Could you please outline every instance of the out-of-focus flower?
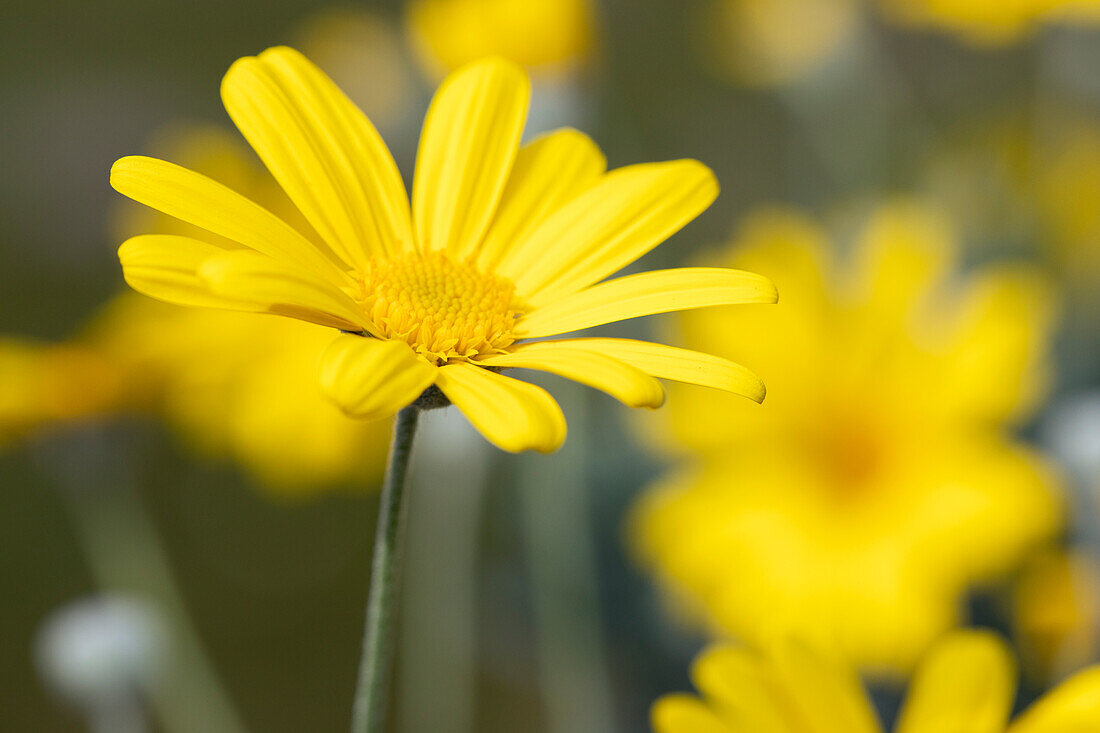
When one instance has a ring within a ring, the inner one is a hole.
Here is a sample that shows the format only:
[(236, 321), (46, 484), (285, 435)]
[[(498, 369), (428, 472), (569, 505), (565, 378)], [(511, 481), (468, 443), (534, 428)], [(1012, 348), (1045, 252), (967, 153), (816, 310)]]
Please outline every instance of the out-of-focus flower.
[(117, 405), (124, 388), (123, 381), (112, 363), (94, 350), (77, 345), (53, 345), (12, 337), (0, 337), (0, 445), (47, 428), (60, 422), (73, 422), (95, 416)]
[(37, 666), (45, 681), (66, 700), (78, 706), (93, 709), (112, 704), (150, 686), (162, 668), (166, 649), (166, 633), (157, 614), (144, 603), (125, 597), (106, 596), (76, 601), (56, 611), (47, 618), (38, 633), (35, 645)]
[(573, 129), (549, 134), (519, 149), (530, 89), (523, 69), (502, 58), (478, 61), (447, 77), (432, 103), (422, 132), (411, 209), (396, 165), (371, 123), (321, 71), (293, 49), (282, 47), (236, 61), (223, 80), (222, 96), (230, 115), (320, 237), (313, 241), (269, 211), (201, 174), (154, 158), (124, 157), (111, 168), (114, 188), (147, 205), (236, 242), (232, 247), (184, 236), (144, 235), (126, 240), (119, 252), (127, 282), (138, 291), (174, 303), (289, 316), (345, 332), (323, 354), (319, 375), (325, 392), (351, 416), (382, 419), (421, 398), (454, 403), (487, 439), (506, 450), (555, 450), (565, 438), (565, 420), (557, 403), (542, 388), (499, 374), (499, 368), (521, 367), (548, 371), (606, 391), (629, 405), (657, 407), (665, 396), (658, 377), (721, 388), (761, 401), (764, 385), (746, 369), (722, 359), (657, 344), (617, 339), (569, 339), (520, 343), (648, 314), (725, 304), (776, 301), (775, 287), (762, 276), (718, 267), (661, 270), (601, 282), (657, 245), (707, 208), (718, 192), (710, 169), (689, 160), (631, 166), (605, 174), (605, 159), (593, 142)]
[(388, 421), (363, 422), (347, 417), (322, 394), (315, 381), (318, 359), (333, 338), (327, 329), (312, 324), (245, 313), (223, 313), (172, 306), (130, 294), (119, 297), (98, 316), (83, 338), (125, 377), (128, 403), (166, 418), (192, 447), (211, 457), (235, 460), (257, 477), (261, 486), (285, 496), (314, 494), (320, 487), (374, 485), (382, 473), (389, 430)]
[(427, 68), (435, 75), (441, 76), (477, 59), (495, 55), (502, 56), (522, 65), (537, 77), (558, 77), (573, 73), (587, 62), (594, 51), (595, 11), (592, 0), (414, 0), (407, 6), (406, 19), (412, 42)]
[(858, 28), (862, 7), (858, 0), (707, 0), (695, 15), (701, 51), (710, 67), (738, 83), (756, 86), (769, 86), (789, 83), (805, 77), (829, 61), (853, 39)]
[(1040, 278), (1022, 267), (989, 267), (964, 280), (951, 281), (952, 237), (944, 221), (917, 205), (899, 202), (880, 208), (860, 234), (850, 263), (832, 261), (826, 232), (793, 212), (760, 213), (746, 224), (728, 263), (771, 275), (785, 295), (778, 309), (704, 310), (678, 320), (686, 345), (730, 358), (742, 355), (742, 344), (773, 387), (770, 403), (747, 422), (740, 406), (720, 395), (675, 394), (660, 443), (694, 458), (688, 467), (645, 495), (633, 512), (630, 530), (637, 554), (692, 612), (718, 632), (754, 641), (779, 630), (815, 641), (835, 639), (853, 662), (883, 672), (906, 671), (934, 638), (958, 622), (960, 595), (969, 584), (994, 579), (1060, 526), (1059, 483), (1043, 459), (1008, 436), (1006, 426), (1028, 414), (1043, 390), (1045, 349), (1051, 318), (1050, 296)]
[(1026, 37), (1046, 22), (1075, 23), (1094, 23), (1100, 19), (1100, 3), (1095, 0), (880, 0), (887, 18), (905, 25), (933, 28), (948, 32), (978, 46), (994, 46), (1014, 42)]
[[(719, 644), (702, 653), (693, 664), (692, 678), (703, 699), (685, 694), (669, 695), (656, 702), (651, 714), (656, 733), (822, 733), (829, 730), (847, 733), (879, 733), (882, 728), (856, 673), (840, 659), (813, 646), (789, 642), (769, 645), (760, 650)], [(894, 730), (898, 733), (945, 733), (949, 731), (983, 733), (1083, 733), (1100, 729), (1100, 667), (1089, 668), (1062, 683), (1009, 723), (1015, 692), (1015, 663), (1010, 650), (1001, 638), (989, 632), (970, 630), (951, 633), (935, 644), (924, 657), (911, 684)]]
[(1084, 551), (1051, 550), (1029, 559), (1013, 591), (1014, 626), (1025, 663), (1025, 673), (1039, 681), (1058, 679), (1088, 663), (1095, 661), (1100, 641), (1100, 570), (1093, 559)]

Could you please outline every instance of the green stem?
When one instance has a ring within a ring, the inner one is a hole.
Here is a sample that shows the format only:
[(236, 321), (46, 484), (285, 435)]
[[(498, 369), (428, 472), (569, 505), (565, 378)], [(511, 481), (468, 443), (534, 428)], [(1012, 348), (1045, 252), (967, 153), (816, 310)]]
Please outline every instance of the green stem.
[(381, 733), (384, 729), (396, 638), (396, 627), (401, 569), (401, 547), (406, 514), (405, 487), (412, 447), (420, 410), (417, 406), (409, 406), (400, 411), (396, 418), (377, 522), (363, 647), (352, 717), (352, 733)]

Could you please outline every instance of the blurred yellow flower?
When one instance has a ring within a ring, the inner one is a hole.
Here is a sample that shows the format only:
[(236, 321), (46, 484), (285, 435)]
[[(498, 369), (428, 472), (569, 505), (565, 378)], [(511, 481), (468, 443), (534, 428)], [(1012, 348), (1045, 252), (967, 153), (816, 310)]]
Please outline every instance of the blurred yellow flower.
[(820, 67), (853, 40), (859, 24), (862, 7), (857, 0), (707, 0), (695, 15), (698, 38), (702, 39), (699, 48), (713, 69), (741, 84), (767, 86), (790, 83), (804, 77)]
[(977, 45), (992, 46), (1013, 42), (1025, 38), (1045, 22), (1094, 22), (1100, 19), (1100, 3), (1095, 0), (880, 0), (888, 18), (903, 24), (940, 29)]
[(758, 214), (745, 225), (732, 256), (723, 262), (769, 274), (786, 295), (778, 309), (713, 309), (685, 315), (678, 321), (686, 345), (729, 358), (739, 357), (742, 343), (774, 389), (770, 403), (747, 421), (739, 405), (720, 394), (676, 394), (659, 439), (665, 447), (693, 457), (686, 468), (647, 493), (633, 511), (630, 527), (634, 549), (684, 606), (717, 632), (755, 641), (778, 630), (817, 642), (836, 640), (854, 663), (887, 673), (906, 671), (934, 638), (959, 621), (960, 596), (969, 584), (989, 580), (1012, 567), (1025, 551), (1060, 527), (1059, 484), (1044, 460), (1008, 436), (1006, 426), (1029, 413), (1044, 385), (1043, 357), (1051, 319), (1051, 299), (1040, 278), (1021, 267), (987, 267), (963, 281), (947, 279), (952, 263), (952, 237), (943, 220), (918, 206), (900, 202), (880, 208), (861, 231), (850, 263), (832, 261), (827, 233), (798, 214), (779, 211)]
[(482, 57), (500, 55), (522, 65), (535, 75), (558, 76), (574, 71), (588, 61), (594, 46), (595, 11), (592, 0), (411, 0), (406, 9), (407, 27), (414, 46), (428, 70), (440, 77)]
[(324, 397), (315, 381), (318, 358), (332, 338), (328, 329), (289, 319), (275, 319), (247, 313), (230, 313), (182, 308), (126, 293), (107, 305), (83, 335), (83, 343), (115, 368), (126, 384), (124, 404), (163, 416), (200, 454), (237, 461), (257, 478), (261, 487), (283, 496), (310, 495), (325, 487), (376, 485), (384, 465), (389, 429), (389, 421), (367, 422), (350, 419)]
[[(684, 694), (669, 695), (656, 702), (651, 715), (656, 733), (878, 733), (883, 730), (856, 673), (842, 661), (815, 647), (788, 642), (772, 644), (762, 651), (730, 645), (715, 645), (696, 658), (691, 676), (703, 699)], [(1081, 733), (1100, 730), (1100, 666), (1087, 669), (1062, 683), (1009, 723), (1015, 692), (1015, 664), (1010, 650), (1001, 638), (987, 631), (956, 631), (939, 640), (921, 661), (895, 726), (896, 733)]]
[(118, 251), (128, 283), (140, 292), (173, 303), (288, 316), (343, 331), (322, 354), (319, 378), (326, 393), (349, 414), (368, 420), (387, 417), (422, 397), (454, 403), (487, 439), (506, 450), (555, 450), (565, 438), (565, 422), (558, 404), (543, 389), (498, 373), (512, 366), (548, 371), (606, 391), (628, 405), (656, 407), (665, 399), (659, 377), (719, 388), (762, 400), (763, 384), (743, 367), (716, 357), (650, 343), (618, 339), (573, 339), (520, 343), (648, 314), (723, 304), (776, 301), (775, 287), (760, 275), (721, 268), (688, 268), (648, 272), (600, 282), (646, 253), (704, 210), (718, 193), (709, 168), (690, 160), (630, 166), (605, 174), (605, 159), (593, 142), (575, 130), (560, 130), (519, 148), (529, 97), (529, 81), (518, 65), (500, 58), (473, 63), (447, 78), (432, 101), (421, 138), (410, 207), (396, 164), (370, 122), (320, 70), (291, 48), (277, 48), (235, 62), (222, 82), (222, 98), (231, 117), (320, 238), (314, 241), (263, 207), (205, 176), (155, 158), (124, 157), (112, 167), (111, 185), (131, 198), (231, 241), (173, 235), (142, 235), (127, 240)]
[(1015, 633), (1025, 662), (1024, 670), (1030, 678), (1041, 682), (1062, 677), (1071, 671), (1095, 660), (1100, 644), (1100, 569), (1089, 553), (1079, 550), (1052, 549), (1029, 559), (1013, 589), (1013, 612)]
[(95, 416), (117, 404), (125, 384), (112, 364), (95, 351), (76, 345), (52, 345), (15, 337), (0, 337), (0, 445), (46, 430), (60, 422), (74, 422)]

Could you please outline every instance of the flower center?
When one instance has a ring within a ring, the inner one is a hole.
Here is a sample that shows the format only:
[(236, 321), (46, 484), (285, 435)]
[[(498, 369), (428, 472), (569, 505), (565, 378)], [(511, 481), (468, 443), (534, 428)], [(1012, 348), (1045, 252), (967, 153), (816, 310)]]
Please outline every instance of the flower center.
[(506, 279), (480, 272), (471, 264), (454, 261), (441, 251), (425, 254), (407, 254), (391, 259), (372, 260), (361, 277), (362, 290), (359, 299), (378, 332), (384, 338), (404, 341), (426, 360), (438, 365), (500, 352), (513, 343), (512, 326), (518, 314), (514, 285)]

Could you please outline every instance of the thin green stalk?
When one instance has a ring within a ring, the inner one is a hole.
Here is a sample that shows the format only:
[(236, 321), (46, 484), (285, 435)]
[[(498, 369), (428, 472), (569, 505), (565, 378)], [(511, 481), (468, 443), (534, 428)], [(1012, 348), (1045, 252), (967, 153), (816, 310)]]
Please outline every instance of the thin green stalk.
[(384, 729), (395, 645), (397, 640), (396, 626), (400, 587), (401, 563), (401, 548), (406, 515), (405, 485), (420, 408), (414, 405), (403, 409), (397, 415), (382, 492), (376, 532), (363, 647), (352, 717), (352, 733), (381, 733)]

